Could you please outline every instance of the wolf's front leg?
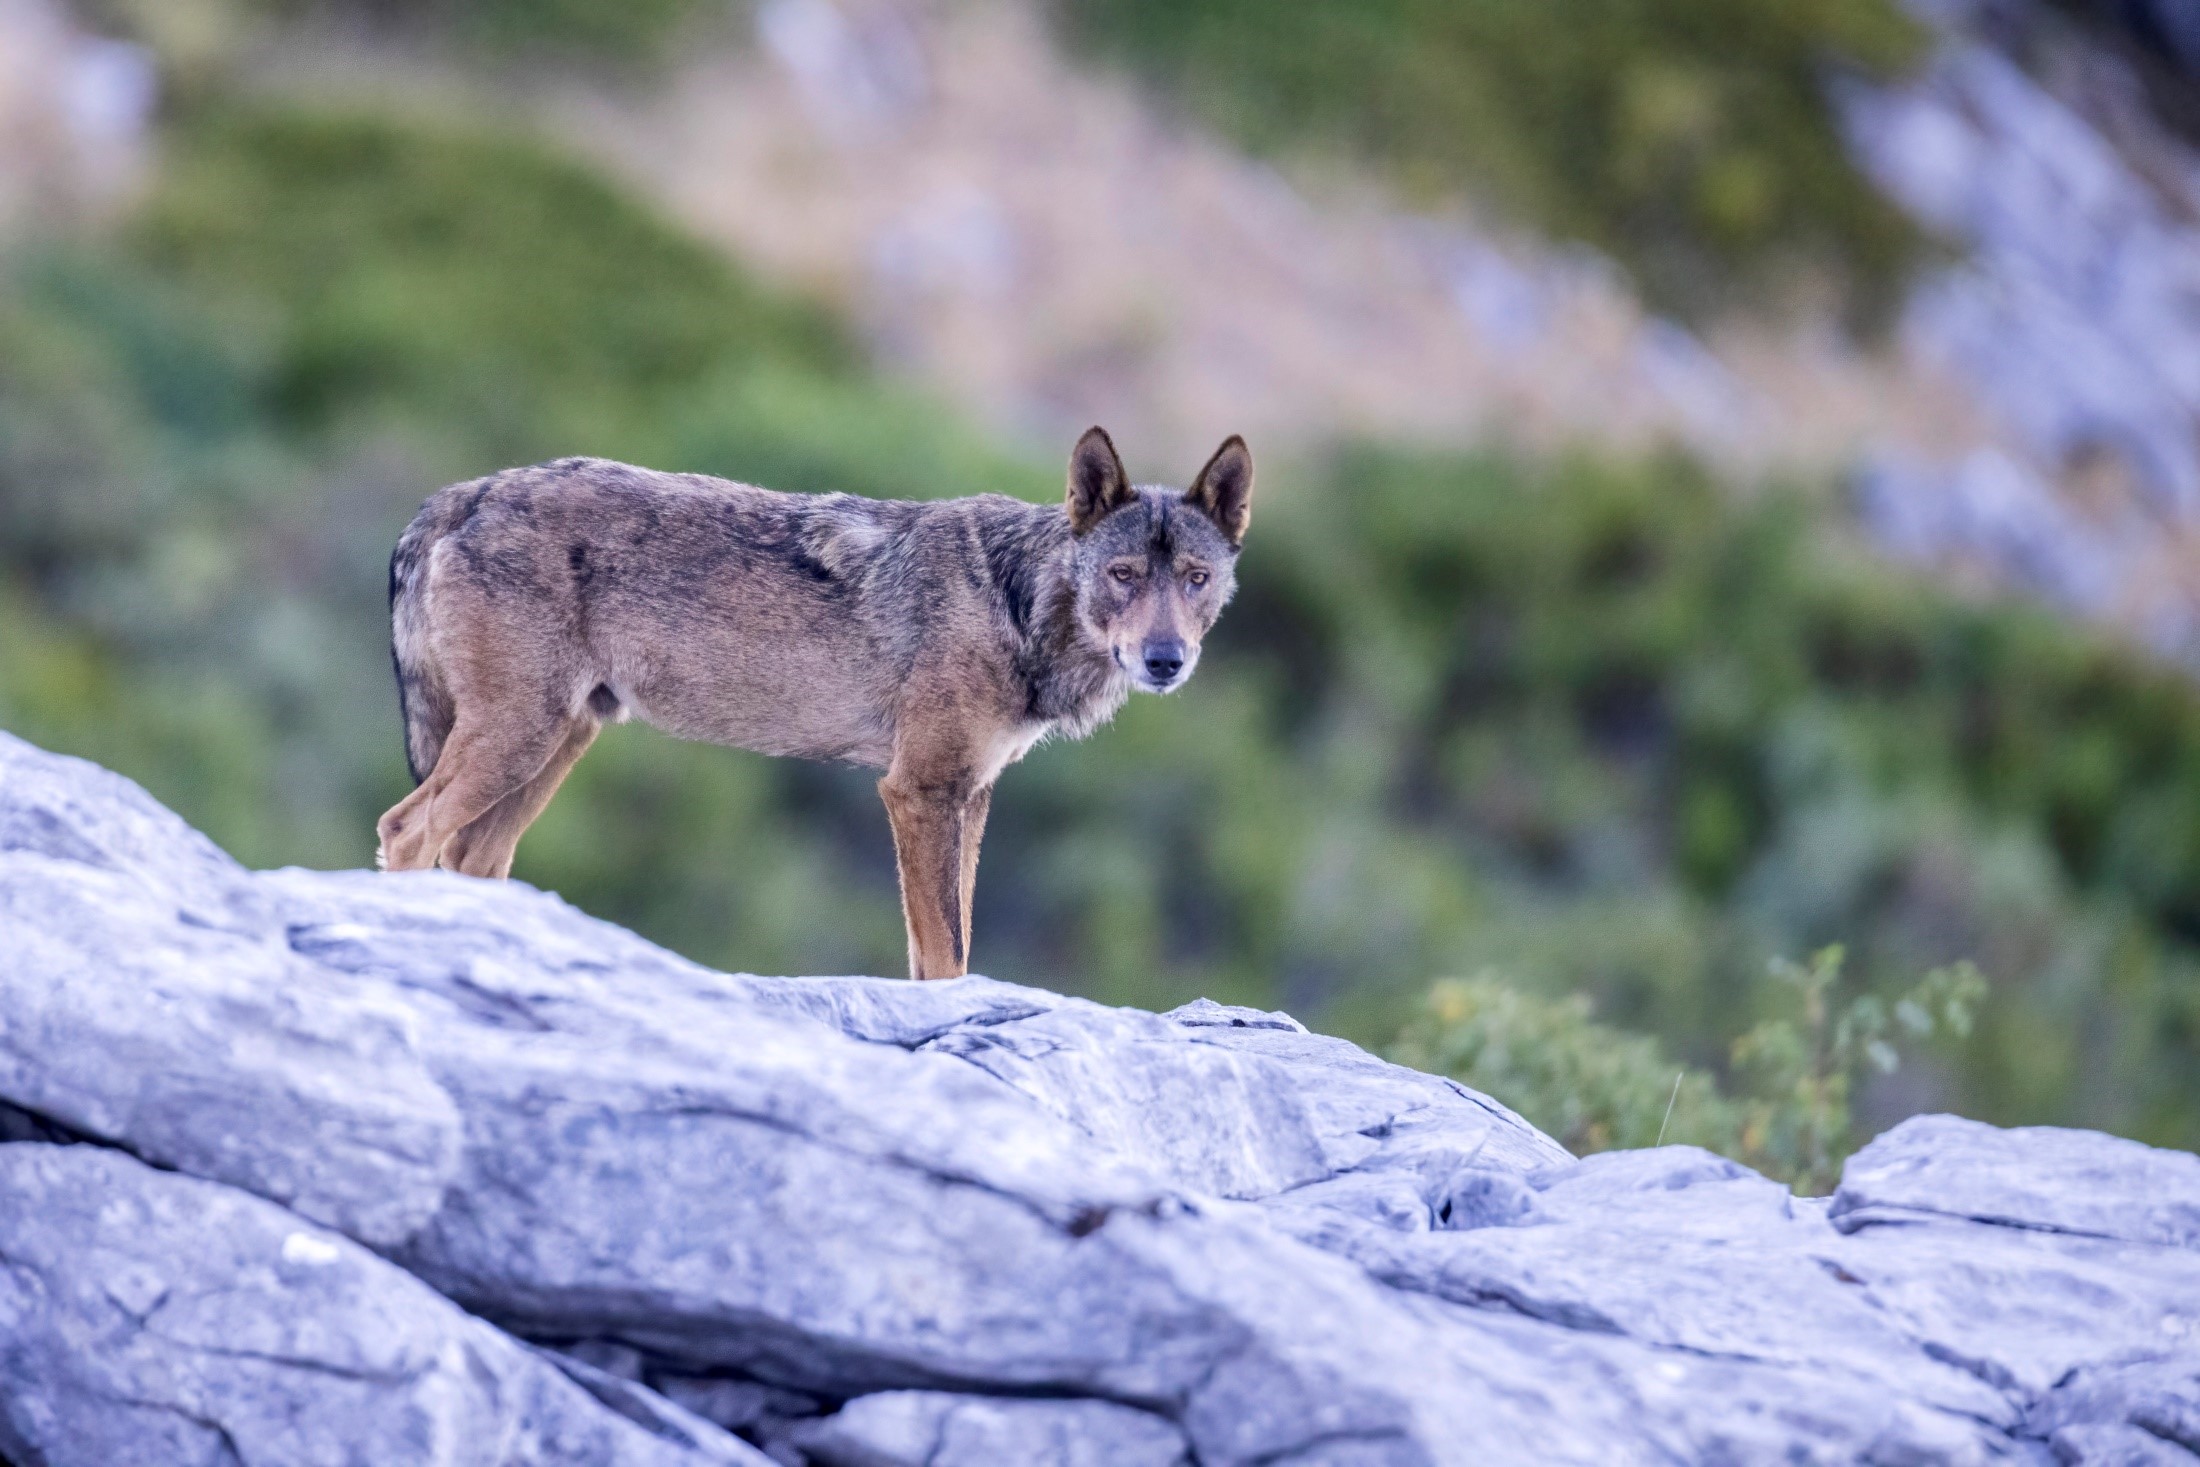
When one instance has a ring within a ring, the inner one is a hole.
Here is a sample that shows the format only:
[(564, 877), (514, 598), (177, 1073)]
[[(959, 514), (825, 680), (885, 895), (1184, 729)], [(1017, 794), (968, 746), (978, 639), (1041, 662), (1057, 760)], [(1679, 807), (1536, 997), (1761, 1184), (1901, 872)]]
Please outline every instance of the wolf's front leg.
[(967, 820), (971, 780), (962, 772), (927, 780), (898, 764), (878, 786), (889, 815), (895, 844), (912, 979), (959, 977), (967, 971), (968, 925), (964, 902), (965, 841), (974, 836)]
[(971, 945), (975, 879), (980, 847), (989, 810), (992, 787), (986, 786), (975, 791), (969, 798), (964, 808), (960, 839), (961, 865), (959, 895), (962, 945), (966, 971)]

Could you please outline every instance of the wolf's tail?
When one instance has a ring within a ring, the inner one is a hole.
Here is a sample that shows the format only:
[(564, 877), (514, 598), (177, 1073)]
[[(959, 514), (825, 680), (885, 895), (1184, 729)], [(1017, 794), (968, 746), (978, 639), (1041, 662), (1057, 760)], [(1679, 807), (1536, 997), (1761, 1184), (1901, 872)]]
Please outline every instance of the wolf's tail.
[(461, 492), (478, 486), (461, 484), (432, 495), (399, 538), (389, 565), (389, 598), (392, 623), (392, 653), (408, 766), (417, 786), (434, 769), (455, 718), (455, 704), (434, 655), (426, 598), (430, 555), (437, 543), (466, 520), (479, 495)]

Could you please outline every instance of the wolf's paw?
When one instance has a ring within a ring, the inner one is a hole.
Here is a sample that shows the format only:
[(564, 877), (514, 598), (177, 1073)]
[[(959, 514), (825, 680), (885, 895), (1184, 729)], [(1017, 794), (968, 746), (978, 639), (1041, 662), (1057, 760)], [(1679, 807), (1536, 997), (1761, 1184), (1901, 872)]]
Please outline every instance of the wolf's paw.
[(377, 869), (386, 872), (400, 872), (424, 869), (435, 864), (426, 846), (425, 818), (406, 819), (385, 817), (378, 825)]

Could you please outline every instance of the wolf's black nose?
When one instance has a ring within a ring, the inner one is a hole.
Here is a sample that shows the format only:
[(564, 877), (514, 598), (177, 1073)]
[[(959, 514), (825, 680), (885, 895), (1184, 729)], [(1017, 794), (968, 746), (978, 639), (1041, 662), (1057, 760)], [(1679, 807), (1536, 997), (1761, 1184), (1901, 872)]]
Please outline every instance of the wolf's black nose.
[(1184, 665), (1184, 650), (1180, 641), (1171, 641), (1147, 643), (1144, 649), (1144, 664), (1149, 675), (1156, 683), (1165, 683), (1174, 678)]

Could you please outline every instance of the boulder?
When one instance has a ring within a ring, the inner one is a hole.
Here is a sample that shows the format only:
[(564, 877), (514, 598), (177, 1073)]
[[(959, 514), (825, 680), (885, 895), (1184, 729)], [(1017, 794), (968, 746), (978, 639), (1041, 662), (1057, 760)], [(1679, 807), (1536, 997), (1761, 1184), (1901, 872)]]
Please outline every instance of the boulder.
[[(178, 1421), (287, 1421), (297, 1437), (243, 1460), (334, 1461), (373, 1380), (393, 1421), (416, 1391), (450, 1402), (429, 1448), (381, 1450), (375, 1461), (484, 1461), (586, 1439), (594, 1460), (867, 1463), (1501, 1463), (2135, 1460), (2133, 1441), (2172, 1443), (2200, 1404), (2189, 1365), (2200, 1325), (2200, 1254), (2190, 1222), (2196, 1160), (2104, 1136), (1917, 1119), (1859, 1153), (1834, 1200), (1800, 1198), (1727, 1160), (1681, 1146), (1576, 1159), (1498, 1102), (1266, 1013), (1202, 1002), (1156, 1016), (996, 982), (765, 978), (709, 972), (523, 886), (446, 875), (243, 871), (124, 779), (0, 736), (0, 1219), (0, 1292), (39, 1368), (0, 1371), (8, 1456), (47, 1464), (177, 1459)], [(129, 1335), (127, 1317), (174, 1291), (223, 1300), (222, 1337), (275, 1341), (236, 1358)], [(28, 1431), (66, 1400), (168, 1403), (108, 1413), (94, 1447)], [(69, 1171), (79, 1193), (170, 1222), (105, 1224), (99, 1207), (42, 1221)], [(478, 1357), (496, 1384), (474, 1396), (417, 1362)], [(287, 1249), (340, 1260), (343, 1289), (304, 1287)]]
[(339, 1467), (361, 1462), (469, 1467), (764, 1467), (768, 1459), (718, 1428), (614, 1381), (591, 1389), (549, 1358), (471, 1316), (357, 1243), (238, 1189), (162, 1171), (108, 1148), (19, 1143), (0, 1150), (0, 1454), (16, 1464), (89, 1463), (222, 1467), (244, 1463)]
[(1876, 1223), (1953, 1219), (2190, 1249), (2200, 1248), (2200, 1156), (2156, 1149), (2093, 1132), (2044, 1127), (2003, 1130), (1950, 1115), (1915, 1117), (1878, 1138), (1849, 1160), (1828, 1215), (1835, 1226), (1850, 1234)]

